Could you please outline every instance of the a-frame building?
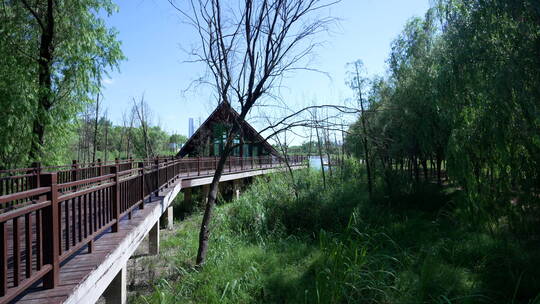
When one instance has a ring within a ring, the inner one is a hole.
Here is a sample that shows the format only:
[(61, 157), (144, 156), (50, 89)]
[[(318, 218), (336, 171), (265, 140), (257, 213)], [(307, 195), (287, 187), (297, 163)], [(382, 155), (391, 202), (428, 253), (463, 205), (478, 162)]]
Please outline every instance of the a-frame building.
[[(239, 115), (228, 103), (220, 103), (217, 107), (204, 122), (188, 140), (178, 153), (176, 157), (197, 157), (220, 156), (223, 151), (225, 145), (227, 132)], [(246, 157), (272, 155), (278, 156), (279, 155), (275, 148), (270, 145), (251, 125), (244, 121), (241, 125), (241, 131), (239, 136), (234, 140), (234, 144), (241, 144), (234, 149), (230, 156), (242, 157)]]

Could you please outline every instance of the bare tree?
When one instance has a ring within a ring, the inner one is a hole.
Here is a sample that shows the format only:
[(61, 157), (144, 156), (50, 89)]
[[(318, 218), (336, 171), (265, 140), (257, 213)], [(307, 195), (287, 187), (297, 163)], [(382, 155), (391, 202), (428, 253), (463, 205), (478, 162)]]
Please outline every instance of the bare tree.
[(77, 123), (78, 140), (77, 147), (77, 160), (81, 162), (83, 148), (84, 120), (82, 115), (80, 113), (78, 116)]
[(81, 117), (79, 125), (79, 145), (78, 160), (83, 163), (90, 160), (90, 145), (91, 137), (92, 119), (91, 106), (87, 105), (83, 113), (81, 113)]
[[(122, 115), (122, 130), (120, 142), (121, 146), (125, 146), (125, 148), (124, 152), (126, 153), (126, 159), (129, 159), (131, 155), (131, 145), (133, 138), (133, 134), (132, 130), (134, 125), (135, 115), (133, 109), (132, 107), (129, 113), (123, 112)], [(125, 141), (125, 145), (124, 144)]]
[(100, 101), (100, 94), (98, 93), (96, 98), (95, 111), (94, 131), (93, 134), (93, 147), (92, 162), (96, 162), (97, 145), (98, 146), (97, 142), (98, 142), (99, 119)]
[[(331, 153), (331, 146), (329, 129), (324, 129), (326, 130), (323, 130), (324, 137), (325, 147), (327, 158), (327, 165), (330, 177), (332, 177), (333, 173), (332, 172)], [(326, 120), (328, 120), (328, 113), (326, 113)]]
[(367, 175), (368, 183), (368, 190), (370, 197), (372, 196), (373, 188), (370, 155), (368, 140), (369, 136), (367, 129), (366, 120), (367, 107), (365, 106), (365, 102), (362, 95), (362, 90), (364, 86), (366, 79), (362, 75), (361, 71), (363, 67), (362, 61), (357, 61), (351, 64), (354, 65), (354, 70), (353, 70), (351, 79), (349, 84), (351, 88), (357, 90), (358, 103), (360, 107), (361, 111), (360, 116), (361, 123), (363, 136), (362, 141), (364, 149), (364, 155)]
[(195, 61), (204, 63), (208, 69), (210, 77), (205, 82), (213, 86), (219, 103), (226, 103), (240, 110), (239, 115), (227, 131), (226, 141), (223, 153), (219, 160), (211, 185), (199, 237), (199, 248), (196, 261), (197, 265), (204, 264), (207, 252), (211, 218), (216, 200), (219, 181), (227, 158), (232, 151), (233, 139), (242, 131), (240, 126), (254, 105), (264, 96), (269, 94), (279, 80), (287, 73), (297, 69), (307, 68), (305, 61), (318, 44), (314, 42), (317, 34), (325, 31), (335, 19), (315, 16), (318, 12), (338, 1), (332, 0), (262, 0), (258, 1), (247, 0), (227, 6), (219, 0), (190, 0), (186, 9), (175, 4), (174, 0), (168, 1), (193, 25), (200, 39), (200, 48), (193, 51), (191, 55), (195, 57)]
[(284, 161), (291, 179), (292, 184), (294, 192), (296, 199), (298, 199), (299, 198), (298, 191), (295, 178), (294, 173), (289, 161), (289, 157), (288, 150), (289, 144), (287, 141), (287, 130), (283, 131), (283, 140), (281, 140), (279, 136), (276, 136), (275, 138), (279, 148), (283, 156), (283, 161)]
[(105, 135), (104, 156), (104, 162), (107, 162), (108, 158), (108, 154), (109, 144), (108, 140), (109, 130), (108, 111), (106, 110), (104, 114), (105, 132), (104, 137)]
[(315, 109), (312, 113), (313, 118), (316, 124), (315, 127), (317, 141), (317, 145), (319, 154), (320, 163), (321, 167), (321, 172), (323, 181), (323, 185), (325, 189), (326, 187), (326, 179), (324, 165), (322, 147), (321, 140), (319, 132), (320, 127), (318, 119), (317, 111)]
[(149, 121), (150, 111), (148, 105), (145, 100), (144, 93), (138, 101), (134, 98), (132, 99), (133, 103), (133, 113), (135, 113), (138, 119), (142, 134), (144, 147), (145, 155), (147, 159), (154, 155), (152, 147), (149, 142), (149, 126), (150, 122)]

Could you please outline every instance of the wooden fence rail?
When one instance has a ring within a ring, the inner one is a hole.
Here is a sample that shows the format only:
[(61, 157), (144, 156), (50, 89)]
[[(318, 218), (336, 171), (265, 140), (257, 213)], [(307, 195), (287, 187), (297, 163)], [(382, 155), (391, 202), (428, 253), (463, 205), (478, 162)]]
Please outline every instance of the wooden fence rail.
[[(27, 289), (41, 280), (44, 288), (53, 288), (59, 285), (60, 264), (84, 248), (92, 253), (94, 240), (100, 235), (107, 232), (117, 232), (119, 221), (124, 218), (130, 219), (134, 210), (144, 208), (145, 200), (180, 178), (190, 178), (198, 176), (212, 176), (216, 168), (218, 159), (214, 157), (204, 158), (158, 158), (150, 160), (130, 160), (84, 164), (73, 163), (67, 166), (41, 168), (37, 163), (31, 168), (0, 171), (0, 303), (5, 303), (12, 300)], [(224, 173), (279, 167), (284, 165), (283, 159), (271, 156), (245, 158), (229, 157)], [(290, 156), (289, 163), (295, 165), (302, 164), (307, 158), (303, 156)]]

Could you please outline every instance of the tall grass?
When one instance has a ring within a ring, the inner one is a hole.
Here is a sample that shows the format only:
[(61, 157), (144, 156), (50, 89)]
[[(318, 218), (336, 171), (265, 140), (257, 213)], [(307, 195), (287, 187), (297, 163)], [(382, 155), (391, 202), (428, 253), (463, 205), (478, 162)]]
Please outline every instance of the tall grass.
[[(175, 250), (173, 261), (177, 274), (156, 282), (154, 292), (134, 299), (140, 303), (427, 303), (540, 303), (540, 246), (531, 242), (524, 242), (499, 229), (497, 233), (485, 229), (485, 225), (471, 224), (459, 193), (432, 184), (394, 185), (392, 195), (388, 195), (381, 182), (373, 201), (367, 198), (362, 169), (357, 163), (350, 163), (343, 172), (335, 172), (324, 190), (318, 172), (308, 171), (296, 172), (294, 184), (288, 175), (275, 175), (258, 179), (238, 200), (218, 206), (213, 223), (208, 260), (202, 269), (194, 268), (192, 262), (196, 252), (200, 214), (187, 219), (173, 237), (163, 241), (163, 247)], [(294, 194), (293, 187), (297, 188), (298, 198)]]

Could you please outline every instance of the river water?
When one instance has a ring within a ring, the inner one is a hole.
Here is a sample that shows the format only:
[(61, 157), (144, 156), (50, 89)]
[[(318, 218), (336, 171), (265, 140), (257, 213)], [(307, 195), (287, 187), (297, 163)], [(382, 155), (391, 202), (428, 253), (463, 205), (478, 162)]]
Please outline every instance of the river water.
[[(319, 156), (310, 156), (309, 159), (309, 163), (311, 168), (313, 168), (317, 170), (320, 170), (321, 168), (321, 161)], [(325, 164), (325, 170), (327, 170), (327, 158), (325, 157), (323, 157), (323, 161)]]

